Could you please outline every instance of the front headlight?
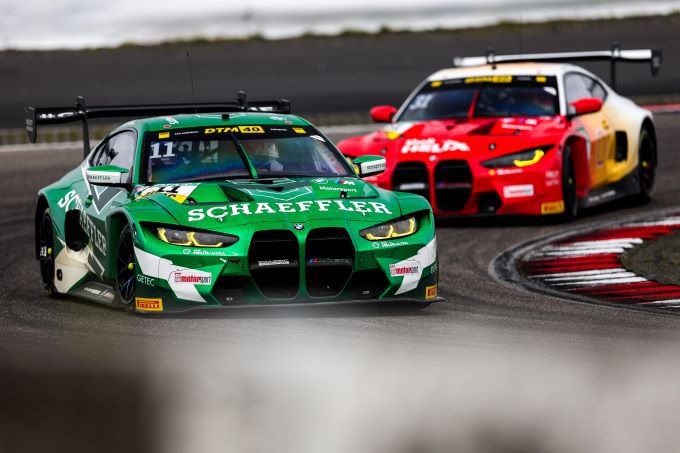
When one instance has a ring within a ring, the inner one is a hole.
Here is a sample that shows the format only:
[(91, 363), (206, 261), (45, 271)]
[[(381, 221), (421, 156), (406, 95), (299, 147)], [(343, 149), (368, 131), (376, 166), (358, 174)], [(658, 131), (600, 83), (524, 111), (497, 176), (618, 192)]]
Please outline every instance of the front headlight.
[(206, 247), (226, 247), (238, 241), (238, 237), (230, 235), (197, 231), (176, 229), (167, 227), (154, 227), (155, 231), (158, 238), (163, 241), (170, 244), (183, 246)]
[(396, 220), (359, 231), (361, 236), (368, 240), (375, 241), (398, 238), (408, 236), (414, 234), (417, 230), (417, 222), (415, 216)]
[(553, 146), (549, 144), (549, 146), (538, 147), (528, 150), (515, 153), (481, 162), (482, 166), (493, 169), (499, 168), (516, 167), (525, 167), (533, 165), (539, 162)]

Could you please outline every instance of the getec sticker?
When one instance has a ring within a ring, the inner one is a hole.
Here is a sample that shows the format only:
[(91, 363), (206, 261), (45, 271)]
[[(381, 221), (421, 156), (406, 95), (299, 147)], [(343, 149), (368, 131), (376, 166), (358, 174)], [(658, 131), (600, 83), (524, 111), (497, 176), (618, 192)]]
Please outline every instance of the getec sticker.
[(135, 298), (135, 306), (136, 310), (142, 311), (153, 312), (162, 312), (163, 308), (162, 299), (158, 298)]
[(265, 133), (265, 132), (262, 126), (252, 125), (247, 126), (222, 127), (208, 128), (204, 130), (204, 134), (225, 133), (231, 132), (250, 133)]

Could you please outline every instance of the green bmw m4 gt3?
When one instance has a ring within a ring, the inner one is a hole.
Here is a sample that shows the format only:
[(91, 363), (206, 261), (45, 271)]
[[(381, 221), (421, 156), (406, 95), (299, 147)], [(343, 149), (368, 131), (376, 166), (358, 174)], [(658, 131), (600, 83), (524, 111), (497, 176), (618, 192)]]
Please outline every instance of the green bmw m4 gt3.
[[(362, 181), (362, 177), (378, 174), (385, 169), (384, 157), (364, 156), (349, 164), (328, 138), (303, 118), (291, 115), (286, 101), (250, 103), (241, 95), (237, 103), (86, 108), (81, 97), (75, 108), (39, 109), (27, 108), (27, 130), (34, 141), (38, 125), (83, 120), (86, 156), (83, 163), (56, 182), (39, 191), (35, 219), (36, 253), (44, 286), (50, 294), (66, 294), (140, 312), (172, 312), (203, 307), (368, 301), (386, 301), (427, 304), (437, 300), (438, 275), (435, 232), (431, 208), (425, 199), (417, 195), (387, 191)], [(90, 152), (86, 121), (90, 118), (161, 115), (131, 121), (114, 130)]]

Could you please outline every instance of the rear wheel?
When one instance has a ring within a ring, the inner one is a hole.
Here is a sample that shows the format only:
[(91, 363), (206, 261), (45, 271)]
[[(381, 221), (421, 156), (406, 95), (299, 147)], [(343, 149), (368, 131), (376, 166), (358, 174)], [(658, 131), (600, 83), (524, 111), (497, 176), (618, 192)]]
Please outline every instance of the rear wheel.
[(569, 146), (565, 146), (563, 154), (562, 173), (562, 189), (564, 205), (564, 212), (561, 217), (565, 220), (572, 220), (577, 214), (578, 208), (577, 204), (576, 187), (576, 177), (574, 165), (571, 156), (571, 151)]
[(50, 296), (55, 297), (57, 293), (54, 284), (55, 273), (54, 252), (54, 234), (53, 225), (51, 217), (50, 209), (46, 208), (43, 214), (38, 230), (38, 243), (39, 261), (41, 277), (44, 286)]
[(639, 178), (640, 191), (637, 198), (640, 203), (648, 203), (651, 199), (653, 194), (655, 182), (656, 158), (656, 146), (650, 133), (645, 129), (643, 129), (640, 136), (639, 149), (638, 180)]
[(135, 298), (136, 286), (135, 258), (131, 225), (126, 225), (122, 230), (118, 244), (116, 259), (116, 290), (119, 303), (125, 306), (132, 307)]

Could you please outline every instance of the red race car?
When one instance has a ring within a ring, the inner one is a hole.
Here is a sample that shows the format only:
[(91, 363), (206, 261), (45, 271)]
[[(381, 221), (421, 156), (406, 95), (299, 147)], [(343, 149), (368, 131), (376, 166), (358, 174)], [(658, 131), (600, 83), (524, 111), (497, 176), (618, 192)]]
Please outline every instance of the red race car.
[(655, 128), (651, 113), (618, 94), (592, 73), (563, 61), (607, 59), (612, 61), (612, 86), (615, 79), (615, 61), (649, 62), (655, 75), (662, 64), (659, 50), (622, 50), (615, 46), (607, 51), (522, 55), (472, 57), (453, 60), (456, 67), (438, 71), (422, 82), (399, 109), (391, 106), (378, 106), (371, 110), (372, 120), (390, 124), (369, 135), (348, 138), (337, 145), (350, 160), (364, 154), (385, 155), (388, 163), (386, 172), (366, 180), (387, 189), (417, 193), (430, 201), (437, 217), (516, 214), (525, 215), (556, 214), (573, 218), (578, 209), (633, 195), (646, 202), (652, 195), (657, 161)]

